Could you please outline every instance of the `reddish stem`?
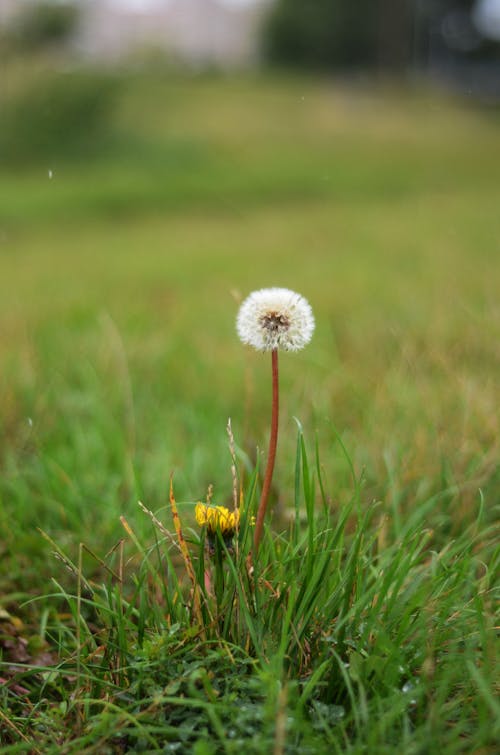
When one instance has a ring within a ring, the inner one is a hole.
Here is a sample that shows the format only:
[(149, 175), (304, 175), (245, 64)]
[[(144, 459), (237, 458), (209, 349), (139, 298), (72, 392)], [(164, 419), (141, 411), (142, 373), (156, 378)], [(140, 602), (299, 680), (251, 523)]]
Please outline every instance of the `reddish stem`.
[(262, 535), (263, 527), (271, 485), (275, 463), (278, 433), (279, 403), (278, 359), (278, 352), (276, 348), (271, 352), (272, 364), (272, 404), (271, 427), (267, 465), (257, 515), (254, 533), (254, 546), (255, 554), (257, 554)]

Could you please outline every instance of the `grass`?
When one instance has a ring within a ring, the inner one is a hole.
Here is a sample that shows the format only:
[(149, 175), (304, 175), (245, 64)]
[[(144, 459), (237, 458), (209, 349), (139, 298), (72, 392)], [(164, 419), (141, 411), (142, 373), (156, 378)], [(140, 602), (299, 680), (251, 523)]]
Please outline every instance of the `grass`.
[[(326, 80), (244, 77), (182, 77), (158, 74), (132, 76), (120, 82), (109, 140), (93, 155), (43, 155), (36, 163), (5, 167), (0, 177), (1, 463), (0, 678), (1, 752), (306, 752), (494, 753), (499, 731), (494, 667), (495, 591), (498, 585), (498, 329), (500, 167), (497, 113), (447, 100), (442, 95), (381, 88), (355, 89)], [(250, 289), (279, 284), (300, 291), (313, 305), (318, 328), (308, 349), (281, 359), (282, 403), (272, 517), (253, 570), (247, 571), (252, 527), (242, 526), (234, 553), (219, 542), (214, 596), (206, 592), (204, 534), (194, 525), (194, 505), (214, 483), (214, 502), (231, 505), (232, 486), (225, 424), (231, 415), (245, 508), (249, 515), (258, 501), (258, 466), (267, 442), (269, 361), (240, 347), (233, 328), (238, 302)], [(168, 494), (170, 472), (201, 602), (197, 611), (173, 528)], [(173, 540), (136, 505), (140, 499), (173, 536)]]

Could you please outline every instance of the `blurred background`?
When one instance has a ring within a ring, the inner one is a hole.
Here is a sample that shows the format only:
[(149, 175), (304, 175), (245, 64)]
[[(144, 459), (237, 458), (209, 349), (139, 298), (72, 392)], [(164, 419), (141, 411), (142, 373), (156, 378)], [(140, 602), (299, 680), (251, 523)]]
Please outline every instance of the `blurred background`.
[[(0, 46), (3, 68), (1, 142), (1, 162), (24, 162), (93, 145), (109, 124), (117, 87), (112, 75), (150, 70), (202, 72), (269, 71), (274, 69), (335, 74), (352, 85), (366, 77), (389, 76), (408, 86), (414, 80), (441, 85), (476, 101), (495, 103), (500, 99), (500, 0), (362, 0), (354, 5), (346, 0), (313, 0), (305, 4), (299, 0), (3, 0), (0, 9)], [(93, 77), (81, 75), (90, 69)]]
[[(178, 498), (191, 502), (202, 497), (211, 481), (222, 503), (231, 492), (225, 424), (230, 415), (243, 464), (251, 464), (267, 443), (268, 361), (238, 344), (233, 325), (240, 300), (252, 289), (276, 284), (297, 290), (310, 300), (317, 318), (317, 332), (308, 350), (282, 359), (282, 431), (275, 496), (285, 507), (292, 489), (297, 415), (312, 438), (319, 433), (331, 495), (340, 502), (352, 487), (348, 465), (335, 442), (335, 426), (364, 480), (366, 500), (383, 499), (397, 520), (411, 504), (438, 491), (446, 507), (462, 513), (472, 509), (479, 489), (498, 492), (498, 410), (500, 239), (500, 1), (494, 0), (131, 0), (0, 0), (0, 406), (1, 522), (5, 551), (35, 548), (38, 536), (25, 522), (62, 533), (81, 529), (103, 539), (119, 530), (118, 513), (135, 514), (137, 497), (153, 508), (163, 504), (170, 470), (175, 469)], [(461, 519), (446, 518), (448, 529)]]
[(217, 67), (226, 69), (261, 66), (269, 62), (301, 69), (388, 71), (400, 74), (419, 73), (445, 79), (459, 88), (472, 87), (472, 94), (499, 95), (498, 73), (499, 65), (500, 12), (498, 0), (363, 0), (354, 5), (346, 0), (312, 0), (306, 4), (299, 0), (2, 0), (0, 16), (3, 55), (32, 54), (45, 48), (67, 61), (105, 65), (121, 65), (154, 56), (193, 68)]

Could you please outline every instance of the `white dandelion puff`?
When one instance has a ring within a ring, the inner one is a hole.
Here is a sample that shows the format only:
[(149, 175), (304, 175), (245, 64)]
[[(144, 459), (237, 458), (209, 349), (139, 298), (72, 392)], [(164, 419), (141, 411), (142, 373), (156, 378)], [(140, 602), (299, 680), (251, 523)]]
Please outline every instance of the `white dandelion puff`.
[(261, 351), (273, 351), (277, 349), (288, 351), (298, 351), (308, 344), (312, 337), (315, 325), (314, 317), (310, 306), (306, 299), (299, 294), (285, 288), (273, 287), (252, 292), (244, 301), (241, 306), (237, 317), (237, 331), (241, 341)]
[(252, 346), (259, 351), (271, 351), (272, 381), (272, 400), (270, 434), (267, 462), (255, 524), (254, 537), (254, 550), (257, 554), (263, 531), (275, 463), (279, 421), (279, 379), (278, 356), (279, 350), (294, 351), (300, 350), (311, 340), (315, 325), (314, 317), (309, 303), (299, 294), (288, 289), (275, 287), (252, 292), (243, 302), (238, 313), (236, 325), (238, 334), (242, 342)]

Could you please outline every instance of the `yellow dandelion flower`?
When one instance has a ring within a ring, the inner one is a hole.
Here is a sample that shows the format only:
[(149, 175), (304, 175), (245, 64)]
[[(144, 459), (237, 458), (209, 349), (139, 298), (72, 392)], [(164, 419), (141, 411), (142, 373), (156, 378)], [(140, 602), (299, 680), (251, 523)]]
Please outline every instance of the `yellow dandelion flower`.
[(219, 531), (225, 537), (231, 537), (239, 523), (239, 510), (231, 512), (225, 506), (216, 506), (208, 505), (198, 502), (195, 508), (195, 515), (196, 521), (199, 526), (207, 526), (207, 530), (210, 536)]

